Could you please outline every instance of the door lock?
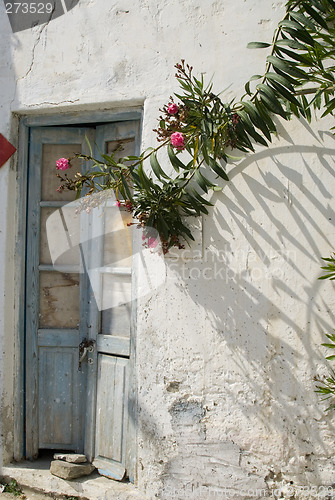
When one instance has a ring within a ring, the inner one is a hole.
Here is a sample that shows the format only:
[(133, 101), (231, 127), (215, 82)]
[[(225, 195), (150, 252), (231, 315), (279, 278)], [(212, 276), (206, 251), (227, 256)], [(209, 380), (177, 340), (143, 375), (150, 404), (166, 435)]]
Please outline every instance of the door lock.
[[(95, 341), (91, 339), (90, 340), (86, 339), (84, 339), (79, 345), (79, 353), (78, 366), (78, 370), (81, 371), (82, 369), (82, 363), (87, 356), (89, 351), (91, 354), (94, 350)], [(90, 363), (88, 364), (93, 364), (91, 363)]]

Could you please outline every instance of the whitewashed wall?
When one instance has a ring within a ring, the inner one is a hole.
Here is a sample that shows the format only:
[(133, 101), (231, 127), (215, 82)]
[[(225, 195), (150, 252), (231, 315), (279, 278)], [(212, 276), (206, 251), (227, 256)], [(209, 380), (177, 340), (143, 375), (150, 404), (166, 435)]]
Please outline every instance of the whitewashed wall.
[[(297, 498), (305, 498), (301, 487), (330, 486), (335, 482), (333, 450), (335, 420), (325, 414), (314, 389), (313, 375), (326, 372), (322, 343), (334, 325), (334, 288), (331, 282), (317, 282), (321, 256), (328, 256), (335, 245), (333, 188), (335, 143), (329, 132), (331, 120), (314, 122), (312, 128), (293, 119), (269, 149), (259, 148), (256, 153), (229, 167), (231, 182), (212, 198), (216, 205), (203, 220), (202, 257), (194, 251), (194, 259), (169, 258), (164, 261), (165, 282), (150, 295), (139, 300), (137, 344), (138, 420), (138, 488), (149, 498), (210, 498), (214, 496), (245, 498), (270, 497), (271, 487), (288, 499), (294, 490)], [(226, 99), (243, 94), (243, 85), (252, 74), (263, 72), (264, 52), (246, 50), (248, 40), (269, 40), (283, 13), (283, 0), (166, 0), (114, 1), (83, 0), (71, 11), (48, 24), (12, 34), (3, 3), (0, 3), (0, 132), (17, 144), (17, 134), (12, 114), (110, 108), (144, 102), (143, 148), (153, 144), (158, 109), (176, 89), (173, 65), (183, 58), (210, 79), (214, 74), (215, 90), (227, 89)], [(11, 335), (15, 322), (13, 276), (13, 256), (15, 245), (15, 158), (0, 169), (0, 255), (3, 264), (0, 268), (0, 325), (5, 355), (3, 403), (7, 422), (4, 443), (5, 459), (12, 455), (13, 355), (15, 346)], [(151, 255), (149, 265), (161, 270), (161, 258)]]

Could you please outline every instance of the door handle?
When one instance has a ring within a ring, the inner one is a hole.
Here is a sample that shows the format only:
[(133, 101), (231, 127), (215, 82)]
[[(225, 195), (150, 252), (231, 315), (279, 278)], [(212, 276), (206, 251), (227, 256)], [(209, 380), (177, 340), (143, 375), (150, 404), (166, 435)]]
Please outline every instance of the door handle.
[(91, 339), (90, 340), (86, 339), (84, 339), (79, 345), (79, 351), (78, 366), (78, 370), (81, 371), (82, 367), (82, 363), (87, 356), (89, 351), (90, 353), (94, 351), (95, 341)]
[(79, 364), (80, 366), (82, 362), (87, 355), (87, 347), (85, 347), (82, 349), (82, 353), (79, 359)]

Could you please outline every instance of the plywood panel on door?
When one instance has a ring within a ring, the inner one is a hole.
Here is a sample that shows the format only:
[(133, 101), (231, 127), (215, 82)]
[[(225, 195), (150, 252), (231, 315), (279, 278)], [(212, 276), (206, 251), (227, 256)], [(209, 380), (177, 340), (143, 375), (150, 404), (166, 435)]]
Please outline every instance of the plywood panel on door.
[[(122, 480), (126, 472), (126, 455), (127, 439), (128, 413), (128, 372), (129, 360), (104, 354), (98, 354), (98, 387), (97, 394), (96, 439), (95, 456), (94, 465), (99, 468), (100, 473), (118, 480)], [(108, 462), (109, 467), (106, 466)]]

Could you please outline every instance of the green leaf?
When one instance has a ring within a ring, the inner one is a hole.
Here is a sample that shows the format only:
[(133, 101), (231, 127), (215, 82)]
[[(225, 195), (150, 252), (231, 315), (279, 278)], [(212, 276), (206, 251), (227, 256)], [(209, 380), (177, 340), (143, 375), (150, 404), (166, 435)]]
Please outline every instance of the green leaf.
[(270, 111), (281, 116), (285, 119), (287, 119), (287, 116), (285, 112), (281, 106), (277, 104), (279, 102), (269, 98), (268, 95), (261, 91), (259, 95), (261, 100), (266, 107)]
[(306, 30), (297, 30), (289, 28), (282, 28), (295, 40), (297, 39), (312, 47), (314, 47), (316, 42), (315, 41), (309, 34)]
[(180, 221), (176, 221), (176, 226), (181, 233), (182, 234), (186, 234), (186, 236), (190, 239), (194, 241), (194, 238), (189, 228), (181, 222)]
[(318, 13), (314, 8), (310, 7), (310, 5), (306, 2), (307, 3), (303, 2), (302, 5), (308, 14), (321, 26), (326, 30), (328, 30), (328, 26), (326, 22)]
[(283, 86), (276, 82), (272, 82), (273, 87), (278, 91), (281, 96), (293, 103), (293, 104), (299, 108), (301, 108), (301, 104), (300, 103), (294, 96), (294, 95)]
[(321, 118), (332, 112), (335, 108), (335, 98), (331, 99), (326, 106), (326, 110), (324, 112), (321, 116)]
[(284, 73), (279, 69), (275, 67), (273, 68), (276, 74), (283, 77), (290, 82), (293, 87), (300, 85), (301, 81), (289, 75)]
[(241, 116), (241, 120), (246, 131), (255, 141), (267, 147), (268, 145), (264, 138), (259, 134), (257, 133), (253, 124), (248, 114), (244, 111), (240, 111), (237, 113)]
[(281, 84), (287, 88), (292, 90), (293, 92), (293, 87), (289, 81), (288, 79), (287, 79), (283, 76), (279, 74), (271, 72), (267, 72), (265, 75), (266, 79), (272, 81), (276, 81)]
[(278, 105), (279, 103), (277, 95), (274, 89), (269, 85), (263, 84), (259, 84), (256, 88), (266, 94), (270, 100), (272, 100), (274, 104), (274, 106)]
[(144, 189), (148, 190), (146, 191), (151, 191), (154, 187), (154, 185), (144, 171), (143, 166), (143, 164), (141, 163), (138, 168), (138, 174), (140, 181), (140, 182)]
[(136, 170), (132, 170), (131, 173), (132, 178), (134, 183), (138, 189), (141, 189), (141, 181), (137, 171)]
[(206, 164), (208, 165), (209, 163), (209, 156), (206, 144), (203, 144), (201, 148), (201, 151)]
[(249, 129), (251, 130), (247, 130), (250, 136), (253, 137), (254, 140), (260, 144), (261, 144), (266, 147), (268, 147), (268, 145), (266, 141), (261, 135), (256, 132), (254, 128)]
[(247, 44), (247, 48), (249, 49), (253, 49), (264, 48), (270, 47), (270, 44), (265, 42), (250, 42)]
[(106, 164), (113, 166), (117, 164), (117, 163), (113, 158), (112, 156), (106, 154), (102, 154), (101, 152), (101, 157), (108, 163)]
[(270, 116), (270, 112), (269, 111), (264, 105), (259, 98), (255, 98), (255, 104), (260, 116), (265, 122), (266, 123), (268, 128), (271, 133), (275, 133), (276, 131), (276, 127)]
[(296, 68), (296, 63), (284, 61), (284, 60), (274, 56), (267, 56), (267, 61), (271, 63), (273, 66), (290, 75), (296, 76), (297, 78), (301, 78), (305, 79), (308, 75), (306, 73)]
[(250, 129), (254, 129), (254, 125), (253, 125), (249, 116), (244, 109), (242, 110), (237, 111), (237, 113), (240, 117), (240, 119), (238, 125), (240, 125), (248, 134)]
[(222, 167), (217, 161), (212, 158), (210, 158), (210, 160), (209, 164), (213, 171), (220, 177), (226, 181), (229, 181), (229, 178), (225, 171)]
[(130, 190), (129, 186), (122, 172), (121, 173), (121, 180), (125, 190), (127, 196), (129, 200), (133, 202), (133, 199), (132, 194)]
[(315, 31), (315, 26), (313, 22), (302, 14), (294, 11), (290, 11), (290, 17), (291, 17), (295, 20), (311, 29), (313, 31)]
[(327, 279), (334, 280), (335, 278), (335, 273), (330, 273), (332, 274), (325, 275), (318, 278), (320, 280)]
[(245, 89), (247, 94), (250, 95), (251, 95), (250, 88), (250, 83), (253, 81), (261, 78), (261, 75), (253, 75), (245, 85)]
[[(236, 127), (235, 132), (239, 141), (237, 145), (238, 149), (245, 151), (249, 150), (254, 151), (254, 148), (251, 142), (249, 137), (246, 132), (245, 127), (245, 123), (240, 120)], [(237, 113), (241, 118), (243, 114), (243, 112), (241, 111), (237, 111)]]
[(168, 240), (169, 236), (170, 233), (169, 228), (163, 216), (159, 213), (157, 215), (157, 229), (160, 234), (162, 234), (165, 240)]
[(213, 206), (213, 204), (207, 200), (202, 197), (192, 186), (190, 189), (190, 190), (195, 198), (201, 203), (204, 205), (209, 206)]
[(170, 179), (169, 178), (165, 173), (161, 167), (158, 161), (156, 152), (153, 152), (150, 157), (150, 163), (151, 167), (155, 174), (158, 179), (162, 179), (160, 178), (162, 177), (166, 179)]
[(245, 157), (243, 156), (234, 156), (227, 153), (225, 153), (225, 160), (230, 159), (234, 161), (239, 161), (243, 159)]
[(188, 192), (186, 192), (186, 194), (187, 198), (194, 209), (199, 216), (201, 212), (206, 214), (207, 215), (208, 215), (208, 211), (199, 200), (194, 197)]
[(311, 112), (309, 104), (305, 96), (303, 95), (301, 96), (300, 97), (301, 102), (302, 106), (303, 111), (304, 110), (306, 118), (309, 124), (310, 122), (311, 124)]
[(252, 122), (256, 127), (260, 129), (267, 139), (271, 142), (272, 138), (270, 133), (265, 122), (260, 118), (258, 111), (254, 104), (253, 104), (249, 101), (243, 101), (244, 107), (248, 114)]
[(141, 157), (132, 155), (130, 155), (123, 157), (123, 160), (126, 161), (140, 161), (141, 159)]
[(281, 55), (283, 53), (291, 58), (296, 60), (301, 63), (309, 67), (313, 66), (314, 63), (311, 57), (288, 50), (282, 47), (280, 47), (279, 51)]
[(283, 20), (278, 23), (278, 26), (282, 28), (284, 27), (288, 27), (289, 28), (298, 30), (302, 28), (302, 27), (298, 22), (294, 21), (287, 20)]
[(318, 10), (323, 14), (320, 15), (326, 15), (328, 10), (329, 10), (329, 5), (326, 5), (331, 3), (331, 0), (309, 0), (310, 5), (311, 4)]
[(242, 101), (241, 103), (246, 111), (250, 117), (252, 121), (255, 120), (257, 121), (258, 117), (257, 109), (255, 107), (250, 101)]
[(177, 172), (179, 172), (179, 169), (187, 169), (189, 168), (185, 166), (176, 155), (173, 149), (170, 144), (169, 144), (167, 149), (169, 158), (172, 165)]
[(192, 93), (192, 89), (191, 85), (187, 83), (183, 80), (181, 79), (177, 79), (179, 83), (180, 86), (185, 90), (191, 93)]
[(203, 177), (198, 169), (195, 171), (194, 178), (194, 179), (201, 188), (203, 191), (207, 193), (208, 191), (207, 185)]
[(91, 158), (93, 155), (92, 148), (88, 138), (86, 134), (85, 135), (85, 140), (88, 146), (90, 153)]
[(276, 47), (288, 46), (288, 47), (299, 50), (303, 50), (306, 51), (306, 47), (298, 41), (287, 38), (285, 39), (281, 39), (276, 41), (275, 44)]

